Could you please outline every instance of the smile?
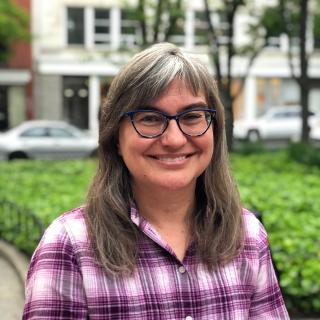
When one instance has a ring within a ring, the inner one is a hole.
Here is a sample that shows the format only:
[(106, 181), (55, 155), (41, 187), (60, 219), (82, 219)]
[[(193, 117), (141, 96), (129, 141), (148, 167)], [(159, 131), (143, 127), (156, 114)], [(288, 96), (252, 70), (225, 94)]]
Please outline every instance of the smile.
[(167, 162), (172, 162), (170, 163), (179, 162), (185, 160), (191, 156), (191, 154), (187, 155), (177, 156), (150, 156), (153, 158), (160, 161)]

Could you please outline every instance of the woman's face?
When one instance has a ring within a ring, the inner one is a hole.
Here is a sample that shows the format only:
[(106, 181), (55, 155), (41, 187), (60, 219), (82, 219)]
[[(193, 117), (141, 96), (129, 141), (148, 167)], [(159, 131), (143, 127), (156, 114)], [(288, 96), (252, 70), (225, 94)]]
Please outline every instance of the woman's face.
[[(208, 166), (213, 154), (214, 145), (212, 125), (204, 135), (196, 137), (190, 137), (183, 134), (180, 130), (175, 120), (170, 121), (167, 129), (160, 137), (149, 139), (141, 137), (134, 129), (128, 116), (121, 123), (119, 131), (119, 152), (132, 176), (133, 186), (141, 190), (178, 190), (186, 188), (195, 188), (197, 178), (199, 177)], [(183, 111), (195, 104), (206, 107), (207, 103), (204, 95), (200, 93), (195, 97), (180, 79), (175, 79), (168, 87), (163, 94), (151, 101), (150, 106), (169, 115), (174, 115)]]

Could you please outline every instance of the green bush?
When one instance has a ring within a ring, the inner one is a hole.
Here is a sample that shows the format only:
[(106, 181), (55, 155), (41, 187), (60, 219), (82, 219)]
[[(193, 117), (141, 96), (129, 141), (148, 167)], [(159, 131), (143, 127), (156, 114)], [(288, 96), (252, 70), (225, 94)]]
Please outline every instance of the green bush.
[(303, 164), (308, 165), (316, 166), (320, 167), (320, 149), (315, 147), (314, 146), (302, 143), (293, 143), (289, 145), (288, 150), (289, 156), (294, 160)]
[(85, 198), (90, 181), (95, 169), (95, 161), (91, 160), (47, 161), (27, 161), (19, 160), (7, 163), (5, 162), (0, 162), (0, 199), (5, 199), (16, 203), (19, 205), (27, 208), (38, 215), (42, 219), (46, 225), (61, 213), (66, 211), (83, 203)]
[(291, 161), (285, 152), (245, 156), (237, 155), (232, 155), (232, 164), (240, 189), (242, 200), (245, 206), (256, 210), (263, 215), (264, 224), (267, 229), (275, 263), (281, 274), (281, 286), (289, 309), (294, 313), (304, 312), (304, 314), (319, 312), (320, 308), (319, 300), (320, 292), (320, 240), (319, 236), (320, 222), (319, 214), (320, 210), (320, 170), (315, 167), (305, 166)]
[[(281, 285), (288, 307), (292, 314), (315, 314), (320, 312), (320, 249), (320, 239), (318, 235), (320, 228), (320, 220), (319, 216), (320, 208), (320, 168), (313, 166), (308, 166), (292, 161), (286, 152), (273, 152), (246, 155), (242, 154), (231, 154), (231, 160), (232, 166), (240, 191), (244, 206), (262, 214), (265, 226), (268, 232), (274, 260), (281, 275)], [(47, 224), (63, 212), (79, 205), (84, 201), (88, 186), (95, 170), (95, 162), (92, 160), (78, 161), (45, 162), (35, 161), (19, 161), (7, 163), (0, 163), (0, 199), (5, 198), (26, 207), (38, 215)]]

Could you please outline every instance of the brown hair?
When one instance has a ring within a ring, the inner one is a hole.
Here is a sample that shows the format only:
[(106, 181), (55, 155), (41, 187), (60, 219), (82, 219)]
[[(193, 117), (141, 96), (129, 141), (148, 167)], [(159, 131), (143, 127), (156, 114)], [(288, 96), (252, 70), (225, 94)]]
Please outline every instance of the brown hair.
[(139, 232), (129, 216), (130, 204), (134, 201), (130, 183), (130, 175), (122, 159), (118, 153), (117, 144), (119, 124), (124, 113), (146, 104), (151, 100), (157, 97), (166, 89), (173, 79), (180, 78), (195, 95), (200, 92), (204, 93), (209, 106), (213, 106), (217, 111), (214, 123), (214, 154), (209, 165), (203, 174), (198, 178), (196, 190), (197, 210), (193, 218), (193, 234), (197, 252), (203, 262), (210, 269), (231, 261), (240, 251), (243, 238), (243, 224), (241, 214), (241, 207), (238, 191), (230, 172), (226, 144), (224, 124), (224, 110), (219, 98), (216, 82), (202, 63), (195, 58), (182, 52), (177, 46), (167, 43), (163, 43), (154, 45), (134, 56), (132, 60), (126, 65), (112, 81), (108, 94), (101, 111), (99, 138), (99, 160), (98, 169), (88, 194), (86, 209), (86, 221), (90, 240), (98, 262), (109, 272), (115, 273), (133, 271), (136, 261)]

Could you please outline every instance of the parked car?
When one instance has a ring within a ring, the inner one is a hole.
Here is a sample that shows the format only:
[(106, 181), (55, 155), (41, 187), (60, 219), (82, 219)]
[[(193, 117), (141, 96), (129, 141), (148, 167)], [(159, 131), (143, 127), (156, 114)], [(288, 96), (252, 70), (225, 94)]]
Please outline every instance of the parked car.
[[(234, 122), (234, 138), (239, 139), (245, 139), (254, 142), (261, 140), (274, 139), (281, 139), (298, 140), (301, 134), (302, 125), (301, 114), (301, 106), (279, 106), (277, 107), (273, 107), (267, 110), (266, 113), (256, 119), (250, 121), (242, 120), (238, 120)], [(315, 122), (317, 118), (313, 113), (310, 113), (309, 120), (309, 125), (312, 126)]]
[(16, 127), (0, 135), (0, 160), (25, 159), (51, 159), (84, 158), (95, 154), (98, 144), (97, 139), (89, 136), (79, 129), (67, 123), (58, 121), (40, 120), (35, 120), (31, 121), (27, 121)]
[(310, 133), (310, 139), (313, 141), (320, 143), (320, 119), (317, 119), (311, 128)]

